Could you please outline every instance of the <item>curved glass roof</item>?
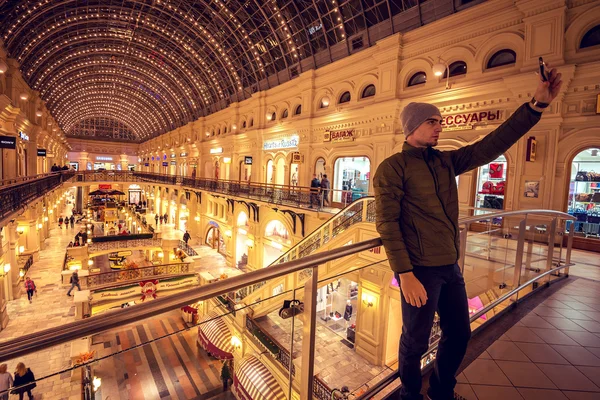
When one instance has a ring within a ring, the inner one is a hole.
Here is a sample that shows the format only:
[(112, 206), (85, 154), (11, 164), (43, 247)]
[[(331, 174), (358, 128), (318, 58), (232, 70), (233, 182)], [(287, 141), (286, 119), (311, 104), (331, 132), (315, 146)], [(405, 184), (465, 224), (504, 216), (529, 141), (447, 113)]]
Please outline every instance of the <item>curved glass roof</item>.
[[(394, 17), (417, 5), (417, 0), (257, 0), (235, 1), (211, 0), (152, 0), (140, 1), (118, 0), (8, 0), (0, 2), (0, 33), (10, 56), (18, 60), (25, 79), (32, 88), (39, 91), (48, 108), (68, 136), (87, 137), (94, 131), (117, 140), (144, 141), (247, 98), (254, 92), (272, 87), (291, 79), (304, 71), (330, 63), (397, 31), (411, 29), (422, 24), (420, 12), (416, 23), (409, 24)], [(88, 128), (97, 122), (98, 128)], [(116, 132), (110, 135), (111, 125)]]

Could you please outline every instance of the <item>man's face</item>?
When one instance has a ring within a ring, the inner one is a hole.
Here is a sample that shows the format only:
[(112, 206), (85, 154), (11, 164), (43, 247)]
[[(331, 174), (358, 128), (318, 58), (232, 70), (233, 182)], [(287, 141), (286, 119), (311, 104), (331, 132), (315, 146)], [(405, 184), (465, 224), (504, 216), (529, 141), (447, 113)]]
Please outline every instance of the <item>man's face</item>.
[(407, 138), (408, 143), (416, 147), (426, 147), (430, 146), (433, 147), (437, 146), (440, 134), (442, 131), (442, 124), (441, 126), (442, 119), (438, 115), (434, 115), (421, 124), (414, 132), (414, 133)]

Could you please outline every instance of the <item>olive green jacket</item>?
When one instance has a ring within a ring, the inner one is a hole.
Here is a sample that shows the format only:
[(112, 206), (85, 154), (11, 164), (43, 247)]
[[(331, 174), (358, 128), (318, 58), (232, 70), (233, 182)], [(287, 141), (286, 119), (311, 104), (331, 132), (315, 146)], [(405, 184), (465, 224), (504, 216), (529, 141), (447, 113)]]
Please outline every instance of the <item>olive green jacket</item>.
[(432, 148), (415, 148), (405, 142), (402, 151), (389, 157), (380, 164), (374, 176), (374, 184), (376, 207), (376, 226), (382, 240), (392, 270), (399, 273), (411, 271), (414, 266), (441, 266), (455, 264), (459, 259), (458, 194), (455, 177), (463, 173), (491, 162), (504, 153), (539, 121), (541, 114), (525, 104), (516, 110), (514, 114), (499, 127), (480, 141), (453, 151), (439, 151)]

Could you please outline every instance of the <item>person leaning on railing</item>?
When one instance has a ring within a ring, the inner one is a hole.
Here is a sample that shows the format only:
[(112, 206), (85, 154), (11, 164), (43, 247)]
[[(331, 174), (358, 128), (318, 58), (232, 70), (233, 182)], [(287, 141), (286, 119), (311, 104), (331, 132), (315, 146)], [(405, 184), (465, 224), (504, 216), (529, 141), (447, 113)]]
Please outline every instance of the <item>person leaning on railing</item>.
[(431, 400), (462, 398), (453, 391), (456, 384), (455, 374), (464, 356), (470, 336), (469, 314), (464, 280), (457, 262), (459, 258), (458, 196), (455, 177), (492, 161), (508, 150), (540, 120), (543, 110), (554, 100), (561, 88), (561, 74), (552, 69), (546, 82), (540, 81), (531, 102), (522, 105), (498, 128), (477, 143), (452, 151), (435, 151), (442, 128), (442, 115), (436, 106), (424, 103), (411, 103), (404, 107), (400, 117), (406, 139), (400, 152), (389, 157), (380, 164), (374, 177), (376, 212), (376, 225), (392, 268), (400, 285), (403, 329), (400, 341), (399, 358), (399, 374), (402, 384), (400, 398), (404, 400), (422, 399), (420, 361), (427, 349), (435, 311), (439, 315), (442, 334), (427, 396)]

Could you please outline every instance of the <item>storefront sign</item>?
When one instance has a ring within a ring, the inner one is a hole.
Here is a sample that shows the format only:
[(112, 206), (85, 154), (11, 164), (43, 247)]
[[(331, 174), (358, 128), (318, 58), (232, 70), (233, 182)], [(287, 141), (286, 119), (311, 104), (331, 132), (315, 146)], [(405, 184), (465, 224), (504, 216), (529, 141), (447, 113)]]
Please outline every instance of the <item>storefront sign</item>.
[(253, 159), (251, 156), (245, 156), (244, 159), (244, 164), (247, 165), (252, 165)]
[(299, 135), (294, 135), (289, 137), (275, 140), (265, 141), (263, 145), (263, 150), (272, 150), (279, 149), (294, 148), (298, 147), (299, 139)]
[(180, 157), (186, 157), (187, 155), (187, 153), (186, 152), (182, 152), (181, 154), (180, 152)]
[(145, 167), (149, 167), (150, 164), (148, 163), (144, 163), (144, 164)]
[(0, 136), (0, 148), (12, 149), (16, 149), (16, 137), (8, 136)]
[(353, 134), (353, 130), (343, 130), (341, 131), (326, 131), (324, 134), (324, 141), (327, 142), (331, 141), (332, 142), (353, 141), (355, 138)]
[(44, 157), (46, 157), (47, 153), (46, 149), (37, 149), (37, 156)]
[(221, 154), (223, 151), (224, 150), (220, 147), (218, 148), (210, 149), (210, 154)]
[(25, 132), (19, 131), (19, 136), (22, 140), (27, 141), (29, 141), (29, 136), (24, 133)]
[(164, 161), (163, 163), (162, 161), (162, 166), (168, 166), (169, 165), (168, 162)]
[(113, 158), (112, 157), (102, 156), (97, 156), (96, 159), (98, 161), (113, 161)]
[(172, 165), (176, 165), (176, 161), (171, 161), (170, 164)]
[(469, 113), (449, 115), (442, 117), (442, 124), (445, 130), (449, 130), (445, 126), (456, 126), (471, 125), (471, 126), (477, 123), (485, 123), (493, 121), (497, 121), (501, 120), (502, 116), (502, 110), (495, 110), (491, 111), (486, 111)]
[(527, 138), (527, 146), (526, 161), (531, 162), (535, 162), (536, 156), (537, 142), (534, 136)]
[(141, 293), (142, 295), (141, 300), (143, 301), (148, 297), (152, 297), (154, 300), (157, 296), (156, 294), (157, 290), (157, 286), (159, 281), (155, 279), (155, 280), (142, 281), (138, 283), (141, 287)]
[(102, 190), (111, 190), (112, 188), (111, 184), (99, 184), (99, 189)]

